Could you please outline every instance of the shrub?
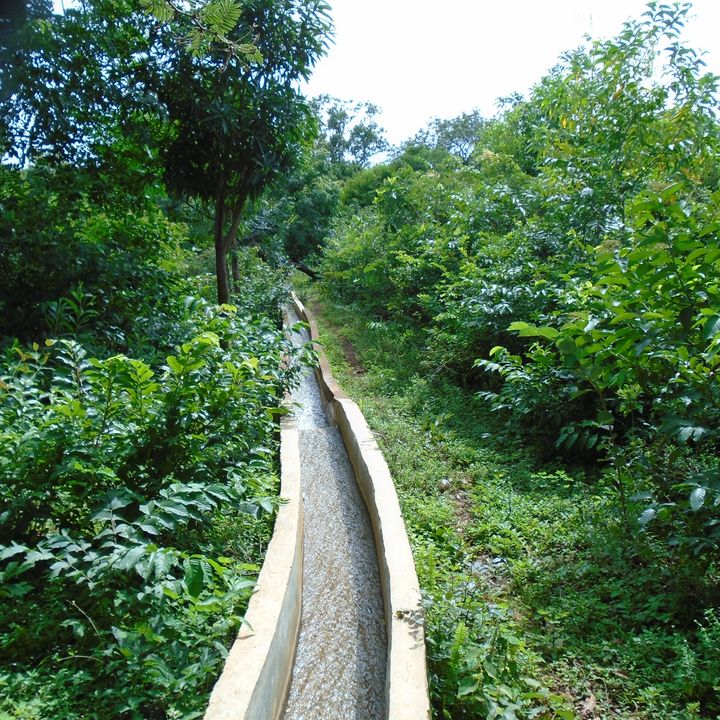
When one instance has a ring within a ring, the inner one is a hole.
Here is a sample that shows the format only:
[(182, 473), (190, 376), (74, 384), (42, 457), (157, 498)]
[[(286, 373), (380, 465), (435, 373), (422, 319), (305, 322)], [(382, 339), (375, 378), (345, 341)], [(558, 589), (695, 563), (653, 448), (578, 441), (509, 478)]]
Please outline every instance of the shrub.
[[(123, 355), (93, 359), (76, 339), (50, 340), (25, 350), (17, 344), (8, 350), (0, 371), (0, 577), (5, 609), (0, 617), (0, 648), (7, 668), (1, 680), (9, 690), (0, 708), (19, 717), (38, 702), (42, 717), (198, 717), (207, 691), (220, 670), (229, 640), (237, 629), (258, 568), (247, 564), (248, 553), (257, 561), (257, 543), (267, 540), (276, 489), (275, 424), (282, 398), (299, 371), (301, 355), (271, 320), (244, 317), (229, 305), (216, 309), (195, 301), (185, 323), (189, 334), (159, 368)], [(228, 543), (227, 522), (234, 523), (254, 546), (252, 553)], [(55, 685), (64, 696), (62, 707), (44, 689)], [(65, 674), (66, 667), (78, 672), (73, 681)]]

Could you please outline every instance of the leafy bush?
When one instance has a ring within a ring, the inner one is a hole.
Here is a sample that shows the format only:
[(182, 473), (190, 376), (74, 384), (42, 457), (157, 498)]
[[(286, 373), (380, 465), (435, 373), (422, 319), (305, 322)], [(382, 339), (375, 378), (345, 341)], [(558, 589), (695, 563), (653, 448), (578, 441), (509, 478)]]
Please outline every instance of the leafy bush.
[[(515, 418), (526, 417), (531, 407), (547, 412), (557, 433), (557, 445), (565, 449), (600, 450), (611, 459), (620, 489), (621, 466), (627, 465), (631, 454), (623, 444), (633, 437), (648, 443), (665, 442), (697, 446), (716, 443), (720, 403), (717, 386), (708, 380), (717, 369), (720, 340), (720, 297), (715, 279), (720, 269), (720, 247), (718, 240), (720, 193), (692, 198), (685, 183), (676, 183), (658, 192), (644, 192), (630, 204), (626, 214), (634, 233), (622, 248), (608, 243), (597, 248), (593, 279), (577, 292), (577, 307), (559, 328), (517, 322), (510, 326), (522, 336), (542, 338), (553, 343), (547, 349), (534, 344), (524, 360), (497, 347), (494, 360), (479, 360), (478, 366), (501, 373), (505, 384), (499, 394), (488, 394), (497, 409), (508, 409)], [(713, 480), (717, 462), (686, 463), (686, 455), (678, 448), (670, 463), (662, 463), (662, 474), (652, 469), (660, 464), (657, 450), (644, 452), (644, 463), (631, 462), (637, 491), (644, 480), (655, 503), (642, 515), (643, 525), (658, 515), (666, 521), (675, 511), (690, 512), (687, 522), (694, 527), (699, 517), (704, 517), (704, 529), (694, 528), (692, 535), (697, 548), (715, 546), (720, 539), (716, 514), (709, 510), (720, 489)]]
[(519, 635), (511, 620), (512, 611), (505, 603), (488, 601), (487, 590), (482, 587), (482, 579), (476, 575), (468, 575), (463, 578), (456, 575), (449, 584), (438, 581), (426, 598), (428, 657), (433, 704), (439, 717), (448, 720), (483, 717), (494, 720), (519, 720), (536, 717), (572, 718), (576, 717), (565, 697), (552, 693), (543, 683), (536, 679), (540, 658)]
[[(647, 504), (647, 498), (628, 495), (624, 511), (612, 474), (592, 462), (579, 466), (540, 455), (552, 452), (552, 440), (537, 448), (502, 428), (502, 416), (469, 392), (438, 376), (418, 377), (419, 348), (411, 331), (388, 322), (369, 322), (355, 311), (322, 304), (321, 327), (342, 328), (343, 338), (327, 333), (321, 338), (341, 383), (359, 400), (387, 459), (399, 494), (425, 604), (425, 623), (432, 703), (436, 717), (485, 717), (477, 708), (493, 700), (510, 717), (522, 718), (537, 708), (539, 717), (572, 717), (607, 714), (624, 719), (678, 718), (693, 720), (717, 716), (719, 695), (710, 679), (717, 660), (713, 622), (704, 617), (718, 602), (718, 565), (715, 553), (695, 554), (686, 539), (695, 531), (675, 517), (667, 520), (667, 533), (681, 544), (668, 545), (656, 532), (639, 532), (635, 520)], [(672, 487), (672, 444), (650, 449), (638, 439), (627, 446), (622, 481), (648, 489), (644, 474), (653, 469), (653, 481)], [(689, 468), (711, 460), (685, 447), (682, 462)], [(357, 373), (348, 362), (347, 344), (350, 340), (366, 372)], [(461, 684), (471, 690), (458, 697)]]
[[(8, 350), (0, 372), (0, 494), (3, 510), (0, 520), (0, 591), (6, 600), (0, 622), (0, 648), (6, 670), (0, 680), (7, 688), (0, 708), (19, 718), (33, 712), (54, 717), (199, 717), (206, 693), (221, 667), (228, 643), (239, 624), (258, 566), (246, 563), (248, 552), (228, 544), (228, 522), (243, 530), (250, 543), (266, 541), (276, 490), (275, 417), (283, 410), (278, 406), (299, 370), (301, 356), (271, 320), (247, 318), (228, 305), (215, 310), (200, 302), (192, 302), (185, 323), (189, 334), (159, 368), (120, 354), (105, 359), (91, 358), (77, 340), (63, 339), (24, 349), (17, 344)], [(50, 684), (63, 689), (62, 707), (41, 688)], [(64, 674), (66, 667), (78, 673), (73, 681)]]
[(103, 343), (120, 350), (127, 350), (136, 336), (142, 335), (146, 319), (172, 313), (181, 283), (183, 225), (170, 222), (150, 203), (131, 202), (126, 198), (114, 205), (104, 205), (93, 197), (95, 189), (91, 175), (69, 168), (20, 170), (3, 166), (0, 170), (0, 268), (4, 281), (0, 310), (0, 336), (36, 340), (45, 328), (45, 310), (48, 303), (57, 302), (79, 287), (93, 296), (95, 316), (91, 329), (102, 331), (97, 348)]

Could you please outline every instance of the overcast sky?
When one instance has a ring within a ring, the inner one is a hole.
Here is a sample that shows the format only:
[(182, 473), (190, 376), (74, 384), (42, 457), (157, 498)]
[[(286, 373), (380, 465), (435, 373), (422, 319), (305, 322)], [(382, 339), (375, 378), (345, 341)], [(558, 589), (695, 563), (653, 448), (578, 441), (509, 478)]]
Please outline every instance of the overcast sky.
[[(335, 28), (335, 42), (326, 58), (320, 61), (306, 91), (312, 95), (325, 93), (345, 99), (371, 101), (384, 110), (380, 122), (393, 144), (411, 137), (433, 117), (453, 117), (477, 107), (487, 116), (494, 114), (496, 98), (516, 92), (524, 93), (555, 64), (559, 55), (582, 44), (585, 33), (601, 39), (615, 35), (628, 17), (639, 17), (646, 8), (645, 0), (330, 0)], [(710, 71), (720, 74), (720, 0), (695, 0), (692, 13), (695, 17), (687, 24), (685, 36), (692, 47), (708, 51), (706, 62)]]

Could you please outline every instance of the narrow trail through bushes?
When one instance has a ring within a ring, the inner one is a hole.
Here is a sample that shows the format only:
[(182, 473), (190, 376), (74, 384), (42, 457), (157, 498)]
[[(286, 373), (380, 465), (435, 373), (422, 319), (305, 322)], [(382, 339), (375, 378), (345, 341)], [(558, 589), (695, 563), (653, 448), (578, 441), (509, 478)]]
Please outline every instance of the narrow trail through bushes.
[(323, 305), (317, 301), (313, 301), (308, 304), (315, 316), (323, 316), (323, 324), (336, 336), (342, 347), (344, 357), (351, 369), (353, 374), (357, 376), (366, 374), (367, 370), (363, 364), (357, 351), (354, 345), (342, 332), (342, 328), (331, 323), (325, 315)]

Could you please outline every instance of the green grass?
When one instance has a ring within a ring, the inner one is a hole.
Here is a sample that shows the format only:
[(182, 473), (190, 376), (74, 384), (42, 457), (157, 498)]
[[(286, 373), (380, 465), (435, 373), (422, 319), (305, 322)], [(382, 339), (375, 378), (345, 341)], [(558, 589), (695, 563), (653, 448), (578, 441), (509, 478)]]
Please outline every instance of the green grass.
[[(720, 621), (711, 611), (702, 616), (717, 585), (717, 569), (710, 565), (680, 565), (666, 547), (624, 522), (613, 489), (603, 485), (596, 470), (540, 461), (547, 454), (514, 441), (476, 397), (439, 377), (421, 377), (415, 369), (421, 365), (413, 335), (389, 324), (362, 322), (355, 313), (325, 303), (319, 315), (321, 339), (338, 381), (360, 405), (385, 454), (398, 489), (424, 595), (433, 704), (436, 718), (623, 718), (627, 720), (717, 718), (720, 711)], [(340, 336), (351, 340), (363, 369), (359, 371), (348, 363)]]

